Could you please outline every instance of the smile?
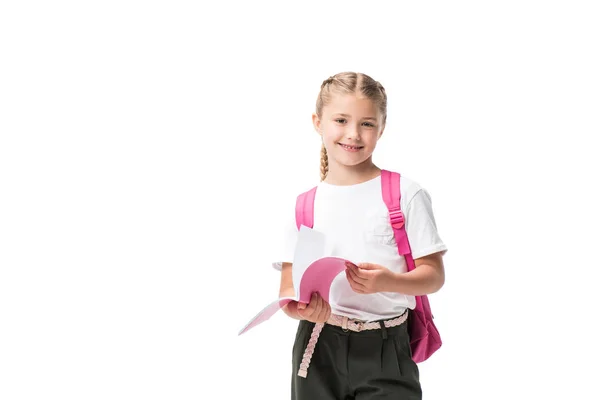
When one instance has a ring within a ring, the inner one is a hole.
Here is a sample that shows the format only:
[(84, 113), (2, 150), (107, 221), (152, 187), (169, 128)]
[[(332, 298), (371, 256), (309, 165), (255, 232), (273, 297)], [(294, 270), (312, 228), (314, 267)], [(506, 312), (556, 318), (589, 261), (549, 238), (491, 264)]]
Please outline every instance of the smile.
[(348, 151), (353, 152), (359, 151), (359, 150), (363, 148), (363, 146), (351, 146), (340, 143), (338, 143), (341, 147)]

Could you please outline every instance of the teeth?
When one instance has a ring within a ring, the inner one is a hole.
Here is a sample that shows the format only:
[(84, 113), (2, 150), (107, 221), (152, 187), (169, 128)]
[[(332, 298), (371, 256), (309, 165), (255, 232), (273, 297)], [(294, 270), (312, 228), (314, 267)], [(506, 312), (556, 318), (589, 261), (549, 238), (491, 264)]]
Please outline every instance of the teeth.
[(355, 147), (344, 145), (342, 144), (343, 147), (350, 149), (357, 149), (360, 147)]

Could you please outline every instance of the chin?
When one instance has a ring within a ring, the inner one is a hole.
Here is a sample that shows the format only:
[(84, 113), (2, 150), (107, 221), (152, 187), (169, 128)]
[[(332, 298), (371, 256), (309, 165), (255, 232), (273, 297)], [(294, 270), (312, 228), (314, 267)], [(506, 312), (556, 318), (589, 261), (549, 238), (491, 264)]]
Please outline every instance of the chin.
[(347, 157), (333, 157), (335, 162), (340, 165), (347, 167), (352, 167), (357, 166), (363, 163), (368, 160), (368, 156), (367, 158), (354, 159)]

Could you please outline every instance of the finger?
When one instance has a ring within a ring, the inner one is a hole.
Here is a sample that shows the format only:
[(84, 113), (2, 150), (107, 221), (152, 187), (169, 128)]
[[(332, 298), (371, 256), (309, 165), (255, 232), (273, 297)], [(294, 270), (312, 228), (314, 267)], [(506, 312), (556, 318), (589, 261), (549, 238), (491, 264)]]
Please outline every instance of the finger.
[(352, 267), (348, 269), (348, 270), (353, 278), (357, 283), (363, 283), (367, 280), (366, 279), (363, 275), (362, 277), (361, 275), (365, 274), (356, 267)]
[(358, 283), (355, 279), (355, 276), (349, 271), (346, 272), (347, 279), (349, 283), (353, 290), (356, 290), (356, 288), (359, 284)]
[(328, 303), (327, 303), (323, 297), (319, 296), (320, 301), (318, 317), (319, 321), (326, 321), (327, 311), (329, 307)]
[(361, 263), (356, 266), (360, 269), (370, 270), (374, 269), (378, 269), (378, 268), (376, 264), (368, 263)]
[(315, 295), (316, 297), (314, 301), (314, 309), (310, 317), (313, 322), (317, 322), (322, 307), (321, 304), (321, 300), (318, 295)]
[(329, 319), (331, 315), (331, 308), (329, 304), (327, 302), (326, 304), (325, 311), (325, 315), (324, 317), (325, 321), (329, 320)]
[(321, 307), (319, 303), (319, 299), (317, 293), (313, 293), (311, 296), (311, 300), (310, 301), (309, 306), (305, 311), (302, 317), (312, 322), (317, 322), (317, 318), (319, 314), (320, 310)]
[(355, 264), (348, 262), (345, 264), (347, 268), (352, 270), (356, 272), (364, 270), (374, 269), (375, 265), (376, 264), (364, 263)]
[(304, 315), (309, 318), (314, 314), (318, 301), (316, 292), (315, 294), (314, 292), (311, 296), (310, 302), (304, 311)]
[(329, 305), (323, 300), (321, 308), (318, 316), (318, 320), (322, 322), (326, 322), (328, 319), (329, 315)]
[(363, 293), (363, 291), (364, 285), (355, 281), (353, 277), (351, 276), (350, 272), (347, 272), (347, 278), (352, 290), (358, 293)]
[(289, 311), (297, 313), (298, 312), (298, 308), (299, 304), (295, 301), (291, 301), (285, 305)]
[(298, 316), (299, 314), (303, 319), (307, 319), (307, 321), (310, 317), (311, 311), (307, 308), (303, 309), (297, 309)]
[(356, 282), (355, 281), (353, 276), (349, 270), (346, 271), (346, 276), (348, 281), (351, 286), (354, 286)]
[(327, 302), (325, 302), (325, 311), (324, 309), (325, 314), (324, 319), (327, 320), (330, 318), (332, 312), (330, 304)]
[(356, 267), (349, 267), (346, 271), (353, 279), (356, 278), (358, 278), (356, 274)]
[(376, 271), (374, 268), (368, 268), (356, 267), (355, 270), (356, 275), (360, 278), (366, 280), (371, 278), (372, 276)]

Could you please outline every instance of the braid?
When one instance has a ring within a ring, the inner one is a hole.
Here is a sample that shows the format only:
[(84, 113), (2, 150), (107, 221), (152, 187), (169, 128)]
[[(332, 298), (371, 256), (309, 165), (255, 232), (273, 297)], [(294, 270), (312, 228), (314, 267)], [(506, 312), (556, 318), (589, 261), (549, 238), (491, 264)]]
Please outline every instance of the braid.
[(328, 158), (326, 149), (323, 143), (321, 150), (321, 161), (320, 165), (321, 181), (324, 181), (327, 175), (328, 171)]
[[(387, 117), (387, 97), (385, 89), (382, 84), (371, 77), (363, 73), (351, 72), (343, 72), (330, 76), (322, 81), (320, 90), (316, 100), (315, 109), (315, 113), (319, 120), (323, 117), (323, 108), (332, 102), (333, 96), (348, 94), (360, 95), (372, 101), (374, 106), (376, 106), (381, 114), (382, 122), (385, 125)], [(329, 171), (329, 161), (327, 151), (323, 143), (321, 150), (320, 169), (321, 182), (325, 180)]]

